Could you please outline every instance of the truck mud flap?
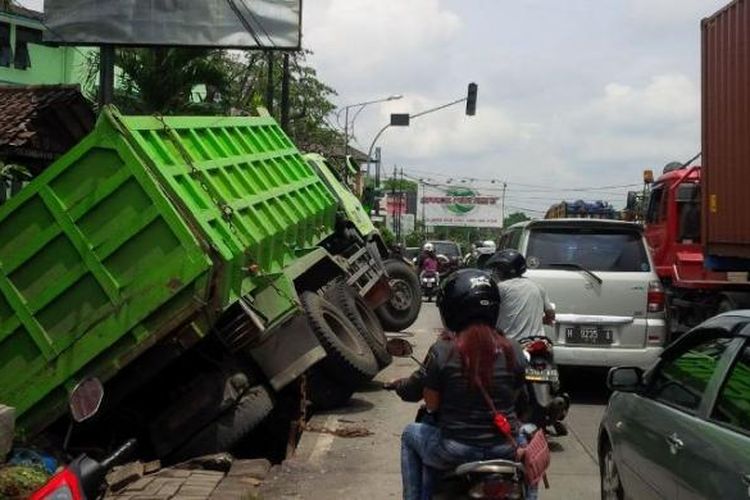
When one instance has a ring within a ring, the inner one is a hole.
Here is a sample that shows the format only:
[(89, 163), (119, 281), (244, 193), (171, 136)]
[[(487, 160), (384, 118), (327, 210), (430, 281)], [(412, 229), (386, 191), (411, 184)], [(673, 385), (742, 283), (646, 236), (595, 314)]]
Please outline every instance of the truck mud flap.
[(250, 354), (266, 376), (270, 384), (275, 390), (279, 390), (300, 376), (312, 366), (327, 355), (308, 324), (304, 314), (300, 311), (289, 320), (265, 333), (262, 341), (248, 349)]

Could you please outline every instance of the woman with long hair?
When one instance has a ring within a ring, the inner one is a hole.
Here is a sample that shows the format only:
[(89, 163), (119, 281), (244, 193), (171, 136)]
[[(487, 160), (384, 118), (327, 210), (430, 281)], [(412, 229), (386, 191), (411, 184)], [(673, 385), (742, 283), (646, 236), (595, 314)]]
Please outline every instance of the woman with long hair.
[[(468, 269), (459, 271), (445, 281), (439, 293), (437, 303), (444, 326), (453, 335), (445, 335), (431, 346), (423, 378), (423, 396), (428, 414), (437, 417), (429, 424), (424, 422), (409, 424), (402, 434), (401, 461), (404, 499), (411, 500), (430, 498), (432, 470), (447, 470), (469, 461), (516, 457), (516, 444), (512, 436), (517, 435), (520, 426), (516, 411), (516, 403), (524, 394), (524, 373), (526, 360), (518, 343), (508, 340), (495, 328), (500, 302), (498, 287), (491, 276), (481, 271)], [(488, 399), (492, 400), (495, 409), (505, 417), (510, 428), (508, 434), (503, 434), (494, 423)]]

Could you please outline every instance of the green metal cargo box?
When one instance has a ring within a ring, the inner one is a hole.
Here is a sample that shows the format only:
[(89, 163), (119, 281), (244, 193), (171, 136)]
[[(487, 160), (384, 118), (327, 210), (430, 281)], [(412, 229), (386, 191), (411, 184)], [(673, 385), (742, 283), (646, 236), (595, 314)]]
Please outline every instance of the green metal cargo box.
[(292, 286), (283, 282), (283, 270), (303, 252), (333, 233), (336, 200), (271, 117), (123, 117), (113, 109), (104, 110), (94, 131), (11, 200), (0, 207), (0, 402), (17, 408), (22, 428), (33, 432), (63, 412), (68, 390), (84, 376), (96, 375), (106, 380), (158, 340), (188, 322), (202, 335), (218, 315), (241, 296), (257, 294), (270, 287), (280, 292), (272, 317), (262, 318), (271, 323), (297, 308)]

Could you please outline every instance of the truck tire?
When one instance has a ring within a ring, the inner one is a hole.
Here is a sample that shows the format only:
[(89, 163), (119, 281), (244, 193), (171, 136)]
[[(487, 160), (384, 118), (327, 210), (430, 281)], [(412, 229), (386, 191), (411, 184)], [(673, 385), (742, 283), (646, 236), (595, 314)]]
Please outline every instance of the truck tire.
[(378, 373), (378, 366), (375, 358), (368, 345), (351, 322), (339, 309), (323, 297), (311, 292), (303, 292), (301, 299), (306, 316), (312, 329), (328, 356), (320, 362), (321, 367), (328, 375), (339, 383), (349, 388), (354, 388), (358, 385), (372, 379)]
[(389, 278), (392, 290), (392, 296), (388, 301), (375, 310), (383, 328), (387, 331), (397, 332), (407, 328), (415, 322), (421, 308), (422, 296), (419, 279), (415, 271), (406, 263), (397, 259), (389, 259), (384, 262), (384, 266)]
[(170, 460), (181, 461), (195, 457), (229, 450), (258, 425), (270, 414), (274, 407), (272, 398), (268, 390), (262, 384), (251, 388), (240, 398), (236, 405), (228, 410), (193, 436), (189, 441), (172, 454)]
[(313, 366), (307, 373), (307, 398), (310, 403), (310, 409), (313, 411), (324, 411), (336, 409), (346, 404), (353, 394), (354, 389), (347, 386), (343, 385), (332, 379), (318, 366)]
[(387, 338), (378, 318), (365, 300), (358, 292), (341, 280), (337, 280), (326, 293), (326, 298), (338, 306), (357, 329), (372, 351), (381, 370), (392, 362), (392, 357), (388, 352), (386, 346)]

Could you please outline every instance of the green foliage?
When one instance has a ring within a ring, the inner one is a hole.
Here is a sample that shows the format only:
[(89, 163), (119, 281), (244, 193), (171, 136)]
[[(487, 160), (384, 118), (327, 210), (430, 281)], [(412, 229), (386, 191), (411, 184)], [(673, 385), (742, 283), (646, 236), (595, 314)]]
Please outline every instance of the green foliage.
[[(279, 120), (283, 56), (275, 53), (270, 63), (266, 52), (183, 48), (121, 48), (116, 52), (117, 80), (114, 99), (115, 104), (124, 114), (165, 114), (241, 115), (254, 113), (257, 108), (265, 105), (269, 68), (273, 74), (272, 85), (275, 98), (273, 114)], [(307, 52), (290, 53), (289, 118), (288, 134), (301, 150), (315, 152), (330, 156), (334, 145), (344, 142), (339, 132), (325, 123), (325, 118), (336, 108), (331, 101), (336, 92), (318, 79), (316, 71), (306, 63)], [(92, 90), (91, 98), (95, 99), (98, 88), (99, 55), (95, 53), (87, 60), (88, 74), (84, 87)]]
[[(229, 76), (226, 69), (224, 52), (216, 49), (176, 48), (156, 47), (158, 48), (121, 48), (116, 51), (117, 80), (114, 98), (114, 103), (124, 114), (222, 114), (226, 108), (221, 101), (221, 96), (225, 94), (229, 87)], [(88, 59), (87, 83), (84, 87), (92, 89), (94, 94), (99, 90), (95, 84), (100, 66), (99, 55), (95, 52)], [(195, 87), (203, 86), (206, 90), (206, 95), (202, 102), (195, 99), (193, 94)]]
[(45, 484), (49, 478), (49, 474), (40, 467), (21, 465), (4, 465), (0, 467), (0, 498), (27, 498), (37, 489)]
[(516, 223), (525, 221), (530, 219), (525, 213), (521, 212), (514, 212), (505, 217), (503, 225), (506, 228)]
[(377, 227), (383, 239), (385, 244), (389, 247), (395, 244), (395, 235), (386, 225), (382, 224), (378, 224)]
[(390, 192), (395, 189), (396, 191), (407, 192), (418, 192), (418, 183), (405, 179), (399, 179), (387, 178), (382, 183), (382, 188), (384, 192)]

